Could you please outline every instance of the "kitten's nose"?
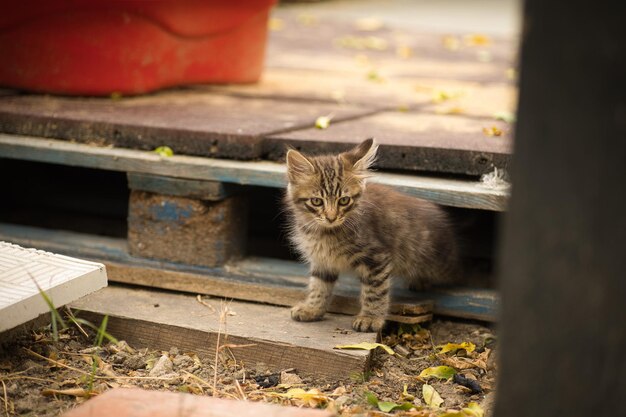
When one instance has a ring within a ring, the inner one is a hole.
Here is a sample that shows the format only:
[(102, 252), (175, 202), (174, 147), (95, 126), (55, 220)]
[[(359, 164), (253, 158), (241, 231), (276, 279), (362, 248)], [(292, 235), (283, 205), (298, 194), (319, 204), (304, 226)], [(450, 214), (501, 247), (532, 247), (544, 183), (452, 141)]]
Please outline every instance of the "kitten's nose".
[(338, 217), (334, 216), (336, 217), (332, 217), (326, 216), (326, 218), (329, 223), (333, 223), (336, 219)]

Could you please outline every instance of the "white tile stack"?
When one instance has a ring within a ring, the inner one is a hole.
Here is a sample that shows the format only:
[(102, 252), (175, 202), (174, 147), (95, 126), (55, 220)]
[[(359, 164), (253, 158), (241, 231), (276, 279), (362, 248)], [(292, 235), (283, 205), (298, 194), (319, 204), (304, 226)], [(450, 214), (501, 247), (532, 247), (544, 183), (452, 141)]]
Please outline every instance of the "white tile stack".
[(49, 311), (48, 307), (37, 286), (47, 293), (57, 308), (95, 291), (107, 285), (107, 279), (105, 266), (101, 264), (55, 254), (35, 249), (23, 248), (17, 245), (0, 241), (0, 332), (13, 328)]

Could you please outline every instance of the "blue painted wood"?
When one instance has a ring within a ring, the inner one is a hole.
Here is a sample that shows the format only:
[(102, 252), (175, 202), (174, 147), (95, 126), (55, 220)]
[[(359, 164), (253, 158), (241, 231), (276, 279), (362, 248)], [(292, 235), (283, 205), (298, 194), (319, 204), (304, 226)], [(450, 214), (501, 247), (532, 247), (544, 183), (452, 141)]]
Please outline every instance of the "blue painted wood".
[[(134, 268), (141, 268), (182, 273), (188, 279), (194, 278), (199, 282), (206, 281), (206, 287), (209, 292), (211, 283), (220, 282), (242, 287), (259, 288), (253, 286), (261, 286), (268, 289), (269, 298), (259, 299), (255, 293), (249, 294), (249, 300), (266, 302), (281, 305), (289, 305), (298, 294), (303, 294), (308, 281), (308, 266), (296, 262), (266, 258), (247, 258), (226, 267), (212, 267), (195, 266), (172, 262), (152, 260), (134, 257), (128, 254), (125, 239), (93, 236), (74, 232), (56, 231), (30, 227), (4, 224), (0, 223), (0, 239), (26, 246), (30, 246), (63, 254), (119, 264)], [(418, 304), (428, 301), (434, 301), (435, 305), (434, 312), (441, 315), (490, 321), (496, 321), (499, 302), (499, 297), (495, 290), (462, 288), (416, 293), (397, 285), (393, 289), (394, 304)], [(357, 279), (341, 276), (335, 292), (342, 298), (344, 303), (358, 298), (359, 286)], [(354, 312), (355, 306), (344, 306), (339, 312)], [(272, 299), (272, 292), (277, 296)]]
[[(183, 156), (162, 157), (152, 152), (124, 149), (98, 147), (62, 141), (10, 135), (0, 133), (0, 157), (127, 172), (149, 174), (161, 176), (248, 185), (282, 188), (286, 187), (285, 165), (269, 162), (250, 162)], [(508, 190), (490, 188), (477, 181), (462, 180), (383, 173), (377, 173), (371, 180), (395, 187), (403, 192), (444, 205), (499, 211), (505, 210), (509, 194)]]
[(228, 184), (214, 181), (196, 180), (167, 177), (149, 174), (135, 173), (127, 173), (128, 185), (131, 190), (135, 190), (146, 191), (165, 195), (186, 197), (204, 200), (217, 201), (232, 195), (238, 190), (236, 184)]

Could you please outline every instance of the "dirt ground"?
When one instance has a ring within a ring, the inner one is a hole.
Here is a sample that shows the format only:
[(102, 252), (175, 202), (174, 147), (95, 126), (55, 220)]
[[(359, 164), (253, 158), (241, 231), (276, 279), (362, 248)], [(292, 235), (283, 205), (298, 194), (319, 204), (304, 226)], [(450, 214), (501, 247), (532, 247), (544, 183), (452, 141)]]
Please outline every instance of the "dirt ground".
[[(329, 380), (298, 374), (297, 370), (270, 369), (262, 364), (252, 367), (234, 360), (237, 346), (221, 348), (218, 361), (202, 359), (192, 352), (181, 352), (174, 346), (167, 352), (133, 348), (121, 340), (116, 344), (106, 341), (99, 347), (94, 347), (95, 333), (85, 329), (86, 336), (75, 325), (60, 332), (58, 341), (54, 341), (49, 326), (19, 337), (0, 350), (0, 415), (55, 416), (83, 402), (89, 397), (114, 387), (140, 387), (148, 389), (186, 392), (197, 395), (213, 395), (240, 400), (259, 401), (308, 407), (326, 408), (341, 416), (417, 416), (476, 417), (489, 414), (493, 401), (496, 373), (495, 357), (496, 349), (493, 330), (481, 324), (443, 320), (437, 320), (426, 326), (389, 326), (381, 341), (394, 350), (393, 356), (380, 347), (375, 350), (371, 371), (363, 375), (353, 375), (347, 380)], [(450, 368), (434, 368), (444, 373), (440, 378), (420, 375), (426, 368), (450, 365), (457, 373), (450, 378)], [(449, 345), (451, 352), (441, 352), (447, 343), (464, 344), (462, 349)], [(443, 400), (439, 407), (436, 394)], [(428, 386), (437, 391), (433, 396)]]

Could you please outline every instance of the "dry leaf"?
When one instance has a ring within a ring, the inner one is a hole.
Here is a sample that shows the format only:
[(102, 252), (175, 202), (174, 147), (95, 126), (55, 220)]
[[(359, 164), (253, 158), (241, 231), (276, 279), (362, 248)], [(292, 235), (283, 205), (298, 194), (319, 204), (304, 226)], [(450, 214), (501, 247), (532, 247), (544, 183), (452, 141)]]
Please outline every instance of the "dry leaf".
[(442, 41), (444, 48), (445, 48), (451, 51), (457, 51), (460, 47), (460, 41), (458, 37), (448, 35), (443, 37)]
[(482, 362), (475, 359), (466, 358), (462, 357), (450, 356), (452, 357), (443, 357), (439, 359), (445, 364), (460, 370), (473, 368), (480, 367), (482, 368)]
[(307, 391), (301, 388), (294, 388), (289, 390), (283, 394), (277, 394), (281, 397), (288, 398), (286, 399), (296, 400), (302, 404), (304, 404), (314, 408), (317, 407), (322, 406), (328, 403), (328, 397), (322, 393), (317, 389), (311, 389)]
[(270, 18), (268, 21), (268, 29), (271, 31), (279, 31), (283, 30), (285, 25), (283, 20), (278, 18)]
[(503, 131), (496, 126), (492, 126), (490, 127), (484, 127), (483, 129), (483, 133), (487, 136), (493, 137), (497, 137), (502, 136), (503, 132)]
[(437, 347), (441, 349), (439, 354), (443, 354), (451, 352), (454, 353), (460, 350), (465, 350), (468, 354), (474, 351), (476, 346), (470, 342), (463, 342), (459, 344), (449, 343)]
[(302, 26), (311, 27), (317, 26), (318, 22), (318, 21), (317, 17), (311, 14), (306, 13), (302, 13), (297, 16), (297, 20)]
[(428, 384), (424, 384), (422, 387), (423, 398), (426, 404), (433, 408), (439, 408), (443, 402), (443, 400), (439, 394), (432, 386)]
[(456, 371), (455, 369), (449, 366), (438, 366), (436, 367), (430, 367), (423, 370), (419, 375), (420, 378), (429, 378), (433, 377), (441, 379), (448, 379), (452, 378)]
[(468, 46), (487, 46), (491, 44), (491, 40), (487, 35), (481, 34), (469, 34), (471, 35), (466, 35), (464, 38), (464, 43)]
[(484, 410), (476, 403), (470, 401), (467, 406), (459, 411), (448, 411), (443, 414), (441, 414), (437, 417), (484, 417)]
[(364, 31), (374, 31), (382, 29), (384, 27), (384, 23), (379, 19), (375, 17), (368, 17), (364, 18), (357, 19), (354, 23), (354, 25), (357, 30)]
[(396, 353), (388, 346), (380, 343), (364, 342), (360, 342), (362, 343), (347, 345), (341, 345), (333, 347), (336, 349), (350, 349), (367, 350), (371, 350), (375, 349), (379, 347), (384, 349), (389, 355), (393, 355)]
[(412, 48), (407, 45), (398, 45), (396, 49), (396, 55), (401, 58), (406, 59), (410, 58), (413, 54), (413, 52)]
[(315, 127), (319, 129), (327, 129), (329, 126), (332, 119), (332, 117), (328, 116), (321, 116), (316, 119), (315, 123)]

